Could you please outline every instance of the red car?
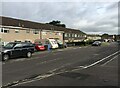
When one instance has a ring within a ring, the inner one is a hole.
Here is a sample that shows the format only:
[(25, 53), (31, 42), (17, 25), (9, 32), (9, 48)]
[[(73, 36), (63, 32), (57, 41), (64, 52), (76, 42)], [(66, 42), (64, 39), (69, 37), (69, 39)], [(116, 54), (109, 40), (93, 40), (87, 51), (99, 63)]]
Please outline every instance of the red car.
[(41, 44), (37, 43), (35, 43), (35, 48), (37, 51), (41, 51), (45, 50), (45, 46)]

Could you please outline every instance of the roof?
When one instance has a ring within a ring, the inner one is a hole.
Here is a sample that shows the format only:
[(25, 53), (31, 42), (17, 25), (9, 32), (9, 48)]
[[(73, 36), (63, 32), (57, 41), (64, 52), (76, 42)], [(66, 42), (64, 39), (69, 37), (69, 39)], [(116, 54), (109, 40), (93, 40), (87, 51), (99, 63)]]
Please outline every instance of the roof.
[(9, 26), (21, 27), (26, 28), (39, 29), (49, 30), (62, 31), (70, 33), (78, 33), (85, 34), (85, 33), (79, 30), (68, 28), (61, 27), (55, 26), (49, 24), (45, 24), (36, 22), (28, 21), (29, 20), (24, 20), (12, 18), (1, 16), (0, 15), (0, 20), (2, 20), (2, 22), (0, 22), (0, 25)]
[(89, 34), (86, 36), (91, 37), (101, 37), (101, 35)]

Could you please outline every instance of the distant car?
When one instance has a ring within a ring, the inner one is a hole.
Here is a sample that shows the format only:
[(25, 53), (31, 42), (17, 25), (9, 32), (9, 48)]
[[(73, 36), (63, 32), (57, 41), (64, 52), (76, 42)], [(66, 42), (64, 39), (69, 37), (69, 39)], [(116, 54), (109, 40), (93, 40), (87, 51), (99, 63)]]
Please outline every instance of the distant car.
[(100, 46), (101, 44), (101, 42), (99, 41), (94, 41), (96, 42), (92, 43), (92, 46)]
[(33, 55), (31, 54), (34, 53), (34, 47), (32, 43), (24, 42), (11, 42), (7, 44), (3, 47), (1, 52), (0, 53), (1, 55), (2, 53), (2, 61), (7, 61), (8, 59), (22, 56), (25, 56), (29, 58)]
[(41, 43), (35, 43), (34, 46), (35, 44), (35, 49), (38, 51), (42, 51), (46, 50), (45, 46)]

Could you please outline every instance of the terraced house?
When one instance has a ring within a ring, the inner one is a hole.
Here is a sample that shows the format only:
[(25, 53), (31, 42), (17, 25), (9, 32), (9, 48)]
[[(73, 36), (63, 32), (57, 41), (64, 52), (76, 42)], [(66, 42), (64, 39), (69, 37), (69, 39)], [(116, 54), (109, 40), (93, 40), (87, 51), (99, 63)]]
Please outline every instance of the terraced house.
[(34, 42), (35, 39), (41, 39), (52, 38), (61, 40), (63, 42), (67, 42), (65, 43), (72, 42), (78, 42), (84, 40), (86, 34), (82, 32), (79, 30), (72, 29), (68, 28), (59, 27), (48, 24), (46, 24), (35, 22), (24, 20), (17, 19), (6, 17), (0, 16), (0, 21), (1, 19), (0, 26), (0, 39), (1, 41), (6, 43), (9, 42), (17, 40), (18, 41), (25, 41), (25, 40), (29, 41)]

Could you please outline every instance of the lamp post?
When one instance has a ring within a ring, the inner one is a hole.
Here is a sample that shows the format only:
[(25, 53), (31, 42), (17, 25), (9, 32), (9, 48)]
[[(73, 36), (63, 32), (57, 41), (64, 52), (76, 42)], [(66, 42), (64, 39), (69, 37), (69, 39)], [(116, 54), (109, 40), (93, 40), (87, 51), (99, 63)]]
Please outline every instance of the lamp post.
[(40, 39), (42, 39), (42, 29), (40, 29)]

